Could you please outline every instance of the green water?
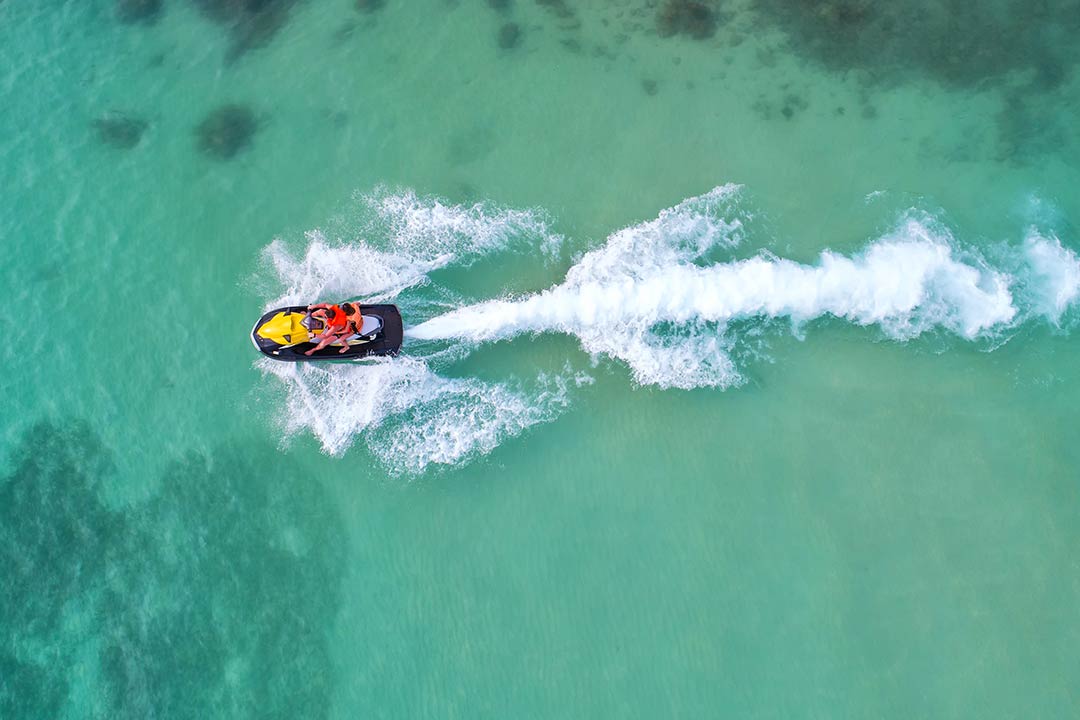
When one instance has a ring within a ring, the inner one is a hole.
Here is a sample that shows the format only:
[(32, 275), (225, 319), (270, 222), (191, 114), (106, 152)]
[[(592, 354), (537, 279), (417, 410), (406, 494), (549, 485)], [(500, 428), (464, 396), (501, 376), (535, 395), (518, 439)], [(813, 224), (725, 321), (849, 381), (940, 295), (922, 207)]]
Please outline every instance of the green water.
[[(793, 325), (786, 313), (694, 329), (731, 339), (734, 371), (722, 382), (641, 381), (636, 353), (593, 352), (560, 326), (405, 345), (404, 358), (371, 369), (343, 366), (282, 379), (258, 364), (247, 337), (254, 318), (292, 286), (363, 298), (385, 266), (366, 254), (358, 285), (313, 282), (309, 267), (275, 272), (267, 257), (305, 258), (318, 228), (332, 249), (370, 248), (434, 267), (395, 297), (414, 326), (457, 308), (556, 287), (622, 227), (637, 233), (663, 210), (729, 183), (740, 184), (738, 207), (722, 210), (745, 225), (738, 248), (714, 247), (696, 266), (761, 256), (814, 264), (825, 249), (856, 257), (914, 215), (929, 217), (966, 264), (1022, 278), (1012, 259), (1032, 233), (1061, 242), (1053, 261), (1065, 272), (1079, 249), (1077, 2), (963, 4), (948, 0), (682, 3), (637, 0), (348, 2), (147, 2), (144, 22), (120, 22), (137, 3), (0, 0), (0, 281), (10, 308), (0, 378), (6, 412), (0, 436), (0, 718), (176, 717), (389, 718), (711, 717), (1070, 718), (1080, 713), (1080, 436), (1080, 359), (1073, 294), (1057, 314), (1041, 314), (1018, 280), (1009, 286), (1017, 316), (966, 337), (939, 324), (914, 335), (819, 313)], [(218, 157), (201, 149), (199, 124), (226, 103), (248, 108), (253, 134)], [(375, 208), (380, 198), (408, 198), (425, 223), (387, 229)], [(288, 424), (297, 403), (324, 416)], [(446, 217), (464, 224), (447, 241)]]

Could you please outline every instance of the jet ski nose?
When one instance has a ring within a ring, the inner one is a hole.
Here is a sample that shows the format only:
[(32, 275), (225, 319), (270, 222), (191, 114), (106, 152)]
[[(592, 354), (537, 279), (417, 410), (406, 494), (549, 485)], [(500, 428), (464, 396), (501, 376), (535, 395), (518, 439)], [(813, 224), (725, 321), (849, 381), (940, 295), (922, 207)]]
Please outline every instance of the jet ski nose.
[(309, 333), (297, 313), (281, 311), (277, 313), (256, 328), (255, 335), (277, 346), (286, 346), (309, 341)]

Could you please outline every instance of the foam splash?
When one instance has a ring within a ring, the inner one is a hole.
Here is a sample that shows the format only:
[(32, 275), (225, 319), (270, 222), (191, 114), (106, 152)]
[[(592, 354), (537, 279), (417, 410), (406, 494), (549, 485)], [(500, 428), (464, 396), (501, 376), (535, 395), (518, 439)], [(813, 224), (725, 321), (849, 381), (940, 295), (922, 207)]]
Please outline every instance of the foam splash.
[[(383, 359), (362, 364), (292, 365), (261, 358), (257, 367), (284, 383), (286, 408), (281, 417), (285, 437), (311, 432), (328, 455), (341, 456), (361, 437), (374, 455), (393, 472), (420, 473), (431, 465), (455, 465), (488, 453), (502, 442), (558, 415), (569, 404), (570, 379), (541, 375), (526, 386), (441, 377), (431, 367), (443, 350), (431, 356)], [(321, 230), (306, 233), (307, 245), (299, 252), (277, 239), (262, 252), (277, 292), (266, 308), (330, 298), (361, 298), (367, 302), (397, 301), (420, 313), (417, 299), (401, 295), (411, 288), (428, 284), (430, 272), (452, 265), (464, 266), (487, 254), (515, 248), (554, 256), (563, 238), (551, 232), (541, 211), (505, 209), (490, 203), (455, 205), (408, 191), (394, 193), (381, 189), (356, 197), (358, 223), (336, 231), (349, 239), (330, 240)]]
[(307, 242), (302, 252), (295, 252), (284, 242), (276, 239), (263, 252), (263, 264), (270, 268), (275, 285), (285, 289), (266, 303), (266, 308), (308, 302), (312, 298), (362, 298), (370, 303), (391, 300), (408, 288), (426, 283), (431, 272), (454, 264), (465, 265), (484, 255), (516, 247), (530, 251), (537, 249), (549, 257), (557, 252), (563, 237), (551, 232), (544, 214), (536, 210), (516, 210), (480, 202), (468, 206), (448, 204), (437, 198), (422, 197), (410, 190), (395, 192), (382, 188), (354, 197), (359, 224), (337, 231), (346, 236), (331, 240), (320, 229), (306, 233)]
[(1040, 315), (1059, 328), (1064, 315), (1080, 296), (1080, 261), (1075, 252), (1063, 246), (1058, 238), (1052, 234), (1046, 236), (1033, 229), (1029, 233), (1024, 243), (1024, 256), (1030, 271), (1026, 288), (1030, 305), (1034, 313)]
[(1012, 292), (1022, 281), (987, 264), (973, 253), (961, 251), (949, 232), (926, 216), (908, 216), (894, 230), (851, 257), (825, 251), (813, 265), (762, 254), (748, 259), (703, 265), (696, 262), (717, 248), (731, 248), (740, 241), (744, 224), (737, 214), (722, 222), (712, 214), (720, 205), (736, 211), (737, 186), (726, 186), (662, 212), (656, 220), (618, 231), (568, 271), (565, 282), (534, 295), (479, 303), (444, 314), (408, 330), (408, 336), (424, 340), (458, 338), (476, 342), (504, 339), (523, 333), (557, 331), (577, 335), (587, 353), (617, 357), (630, 367), (637, 382), (668, 388), (728, 387), (742, 381), (730, 351), (738, 339), (729, 329), (734, 320), (787, 318), (795, 329), (826, 315), (864, 326), (877, 326), (889, 339), (908, 340), (936, 328), (968, 340), (989, 337), (1031, 314), (1041, 314), (1056, 323), (1080, 293), (1080, 261), (1055, 238), (1029, 237), (1024, 247), (1025, 283), (1034, 304), (1020, 311)]
[(392, 471), (417, 474), (431, 465), (455, 465), (489, 453), (505, 439), (519, 435), (536, 424), (553, 420), (569, 403), (570, 382), (566, 378), (541, 376), (532, 390), (478, 380), (440, 377), (419, 358), (400, 357), (355, 365), (286, 364), (261, 358), (259, 368), (286, 383), (286, 410), (281, 417), (286, 438), (307, 431), (315, 435), (325, 452), (338, 457), (346, 452), (359, 437), (364, 437), (371, 452)]

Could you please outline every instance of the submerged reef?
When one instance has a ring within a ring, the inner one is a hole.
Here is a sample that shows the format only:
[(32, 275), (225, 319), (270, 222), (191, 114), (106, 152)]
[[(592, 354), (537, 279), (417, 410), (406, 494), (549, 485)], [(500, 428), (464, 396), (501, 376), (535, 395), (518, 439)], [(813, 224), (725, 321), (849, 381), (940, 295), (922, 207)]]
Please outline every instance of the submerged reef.
[(502, 25), (498, 33), (498, 44), (501, 49), (513, 49), (519, 44), (521, 37), (521, 30), (519, 25), (513, 22), (509, 22)]
[(227, 104), (211, 112), (197, 127), (195, 131), (199, 150), (209, 157), (219, 160), (229, 160), (250, 146), (259, 126), (259, 121), (251, 108), (237, 104)]
[(163, 0), (116, 0), (115, 5), (116, 16), (119, 21), (126, 24), (144, 24), (148, 25), (156, 23), (160, 16), (163, 6)]
[(138, 145), (148, 125), (146, 121), (123, 113), (115, 112), (109, 112), (95, 119), (92, 124), (101, 142), (112, 147), (120, 149), (130, 149)]
[(355, 6), (358, 11), (365, 13), (373, 13), (384, 6), (384, 0), (356, 0)]
[(903, 78), (915, 74), (952, 86), (970, 87), (1001, 79), (1008, 73), (1026, 73), (1031, 81), (1053, 88), (1062, 83), (1080, 54), (1071, 38), (1080, 28), (1080, 0), (1003, 0), (993, 4), (969, 2), (965, 0), (898, 0), (888, 3), (871, 0), (754, 0), (759, 24), (776, 26), (786, 33), (793, 51), (837, 71), (861, 71), (870, 81)]
[(85, 586), (100, 575), (118, 538), (123, 534), (122, 519), (103, 506), (99, 498), (102, 478), (111, 468), (111, 460), (98, 439), (84, 424), (73, 423), (62, 426), (40, 423), (28, 429), (12, 456), (13, 473), (0, 480), (0, 562), (4, 569), (4, 580), (0, 585), (0, 623), (29, 636), (46, 636), (58, 630), (66, 599), (80, 594)]
[(297, 468), (283, 470), (281, 456), (271, 447), (221, 447), (209, 457), (192, 455), (172, 463), (160, 479), (156, 496), (136, 505), (111, 508), (102, 497), (102, 485), (112, 472), (111, 455), (84, 423), (43, 423), (29, 429), (14, 452), (11, 474), (0, 478), (0, 555), (7, 575), (0, 587), (0, 711), (2, 717), (63, 717), (71, 676), (90, 674), (102, 717), (327, 717), (333, 669), (325, 635), (337, 614), (342, 566), (337, 556), (345, 535), (324, 492)]
[[(89, 595), (107, 573), (107, 567), (125, 532), (123, 517), (104, 506), (99, 496), (102, 479), (111, 469), (111, 459), (96, 436), (84, 424), (66, 422), (62, 425), (39, 423), (29, 428), (11, 456), (12, 471), (0, 480), (0, 564), (5, 569), (0, 594), (0, 717), (57, 717), (68, 690), (68, 678), (54, 656), (69, 649), (73, 643), (62, 643), (63, 618), (67, 605)], [(36, 640), (52, 646), (47, 662), (35, 661), (20, 651), (23, 643)]]
[(667, 0), (658, 12), (656, 19), (657, 33), (662, 37), (668, 37), (679, 34), (684, 34), (692, 38), (700, 40), (711, 38), (716, 32), (719, 22), (717, 12), (708, 4), (694, 0)]
[(563, 19), (569, 19), (575, 17), (575, 13), (567, 4), (564, 0), (536, 0), (536, 4), (549, 10), (558, 18)]
[(191, 0), (202, 14), (209, 19), (227, 28), (232, 42), (225, 58), (228, 63), (236, 61), (249, 51), (268, 44), (287, 22), (293, 8), (301, 0)]
[[(1055, 150), (1067, 134), (1056, 114), (1037, 110), (1058, 103), (1050, 95), (1068, 83), (1080, 59), (1080, 44), (1073, 41), (1080, 28), (1080, 0), (999, 0), (993, 3), (972, 3), (965, 0), (896, 0), (887, 4), (870, 0), (752, 0), (756, 25), (762, 30), (781, 29), (792, 52), (829, 70), (848, 75), (867, 88), (913, 82), (934, 83), (948, 90), (993, 90), (1002, 94), (1002, 110), (997, 116), (998, 134), (996, 160), (1022, 164)], [(864, 99), (861, 117), (873, 120), (878, 111)]]

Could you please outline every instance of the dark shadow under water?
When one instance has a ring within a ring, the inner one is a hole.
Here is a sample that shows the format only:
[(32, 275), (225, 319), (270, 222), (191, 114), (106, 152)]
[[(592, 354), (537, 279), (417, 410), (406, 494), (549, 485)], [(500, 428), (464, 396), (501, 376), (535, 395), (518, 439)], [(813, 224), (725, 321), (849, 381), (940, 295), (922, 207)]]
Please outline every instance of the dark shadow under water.
[(0, 588), (0, 678), (0, 717), (46, 718), (60, 715), (82, 649), (91, 641), (99, 648), (96, 696), (104, 698), (108, 718), (325, 717), (333, 677), (326, 632), (338, 613), (341, 570), (337, 555), (345, 534), (324, 492), (270, 447), (221, 447), (209, 457), (193, 455), (174, 461), (160, 479), (160, 492), (147, 502), (114, 510), (101, 500), (101, 487), (112, 470), (111, 455), (87, 424), (40, 422), (27, 431), (13, 454), (13, 470), (0, 481), (0, 558), (8, 574)]

